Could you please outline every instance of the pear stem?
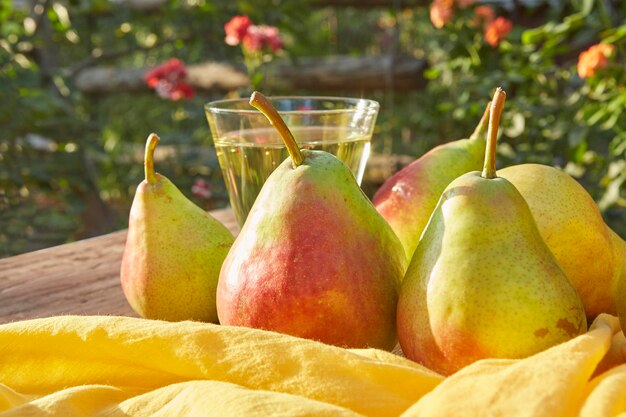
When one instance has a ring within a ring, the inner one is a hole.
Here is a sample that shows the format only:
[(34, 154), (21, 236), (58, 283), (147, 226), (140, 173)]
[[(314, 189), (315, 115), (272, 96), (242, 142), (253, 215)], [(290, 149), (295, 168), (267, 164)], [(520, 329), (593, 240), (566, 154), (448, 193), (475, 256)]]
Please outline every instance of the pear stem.
[(154, 168), (154, 152), (156, 147), (160, 140), (158, 136), (154, 133), (151, 133), (148, 138), (146, 143), (144, 160), (144, 164), (145, 178), (146, 182), (150, 184), (155, 184), (156, 180)]
[(498, 129), (502, 112), (506, 98), (506, 94), (502, 88), (498, 86), (492, 100), (488, 127), (487, 142), (485, 154), (484, 167), (482, 173), (482, 177), (490, 179), (496, 177), (496, 149)]
[(303, 162), (304, 158), (293, 135), (282, 118), (266, 97), (258, 91), (254, 91), (250, 98), (249, 104), (258, 109), (270, 122), (278, 132), (286, 146), (293, 163), (295, 167), (300, 166)]
[(484, 135), (487, 129), (488, 125), (489, 118), (492, 101), (489, 101), (486, 106), (483, 114), (478, 124), (472, 134), (470, 135), (469, 139), (475, 139), (479, 137)]

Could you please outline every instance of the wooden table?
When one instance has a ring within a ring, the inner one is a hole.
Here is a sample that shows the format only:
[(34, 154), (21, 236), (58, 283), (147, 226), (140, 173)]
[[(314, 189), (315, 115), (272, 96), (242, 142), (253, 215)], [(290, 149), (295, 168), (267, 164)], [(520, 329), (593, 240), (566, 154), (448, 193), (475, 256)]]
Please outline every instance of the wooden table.
[[(87, 315), (117, 315), (138, 316), (127, 303), (120, 285), (120, 265), (126, 237), (126, 230), (97, 237), (28, 253), (0, 260), (0, 323), (34, 318), (68, 314)], [(209, 212), (228, 227), (233, 233), (237, 233), (239, 229), (234, 217), (232, 210), (228, 208)]]

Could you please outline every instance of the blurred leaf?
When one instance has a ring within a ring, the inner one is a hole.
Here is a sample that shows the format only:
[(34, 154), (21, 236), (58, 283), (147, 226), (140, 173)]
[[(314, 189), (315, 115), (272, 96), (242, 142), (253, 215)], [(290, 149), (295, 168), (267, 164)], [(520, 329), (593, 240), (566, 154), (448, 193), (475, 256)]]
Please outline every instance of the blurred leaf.
[(518, 112), (510, 115), (511, 125), (504, 130), (504, 134), (509, 137), (514, 138), (521, 136), (524, 132), (526, 123), (526, 121), (522, 113)]
[(614, 29), (612, 29), (603, 34), (603, 42), (611, 44), (619, 41), (626, 37), (626, 24), (623, 25), (618, 27)]
[(589, 131), (588, 127), (577, 127), (569, 131), (568, 142), (570, 147), (574, 148), (578, 147), (581, 143), (587, 139)]
[(587, 118), (587, 124), (591, 126), (592, 126), (598, 123), (607, 116), (608, 113), (608, 109), (604, 107), (601, 107)]
[(545, 37), (543, 27), (538, 28), (530, 29), (525, 30), (522, 34), (522, 42), (525, 44), (536, 44), (542, 41)]
[(441, 75), (441, 71), (435, 68), (429, 67), (431, 68), (427, 68), (424, 72), (424, 77), (427, 79), (432, 80), (436, 79)]
[[(593, 8), (594, 0), (582, 0), (581, 15), (586, 16), (590, 14)], [(601, 1), (605, 1), (603, 0), (598, 0)]]

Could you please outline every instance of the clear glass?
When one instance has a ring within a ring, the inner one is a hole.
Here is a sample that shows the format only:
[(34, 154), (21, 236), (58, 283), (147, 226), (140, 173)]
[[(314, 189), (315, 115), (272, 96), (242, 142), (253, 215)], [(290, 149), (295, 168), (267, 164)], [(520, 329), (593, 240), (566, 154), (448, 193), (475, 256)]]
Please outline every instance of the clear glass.
[[(249, 105), (248, 99), (214, 101), (207, 104), (205, 110), (219, 162), (232, 206), (238, 223), (242, 225), (262, 186), (271, 173), (288, 155), (282, 140), (263, 114)], [(352, 170), (358, 183), (361, 183), (370, 151), (371, 140), (379, 108), (378, 102), (366, 99), (333, 97), (268, 97), (291, 130), (300, 148), (324, 150), (337, 156)]]

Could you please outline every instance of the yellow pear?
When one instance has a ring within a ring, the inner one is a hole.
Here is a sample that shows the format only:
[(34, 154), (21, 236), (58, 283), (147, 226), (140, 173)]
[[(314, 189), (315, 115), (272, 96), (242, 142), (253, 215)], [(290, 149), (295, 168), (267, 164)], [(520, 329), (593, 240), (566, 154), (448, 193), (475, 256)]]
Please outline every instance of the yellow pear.
[(614, 258), (615, 262), (614, 267), (614, 288), (616, 309), (620, 320), (622, 330), (626, 332), (626, 242), (614, 232), (609, 229), (611, 239), (613, 247)]
[(170, 180), (154, 171), (153, 153), (160, 139), (152, 133), (146, 142), (144, 168), (146, 177), (138, 186), (130, 212), (128, 234), (122, 260), (120, 274), (122, 289), (131, 307), (144, 318), (173, 321), (192, 320), (217, 322), (216, 291), (221, 266), (234, 240), (230, 231), (221, 223), (184, 196)]
[(614, 294), (616, 262), (612, 243), (611, 230), (607, 227), (595, 202), (583, 187), (573, 178), (566, 173), (556, 168), (538, 164), (521, 164), (499, 170), (499, 175), (512, 183), (522, 195), (529, 206), (544, 240), (562, 268), (580, 294), (589, 322), (602, 312), (616, 314)]

